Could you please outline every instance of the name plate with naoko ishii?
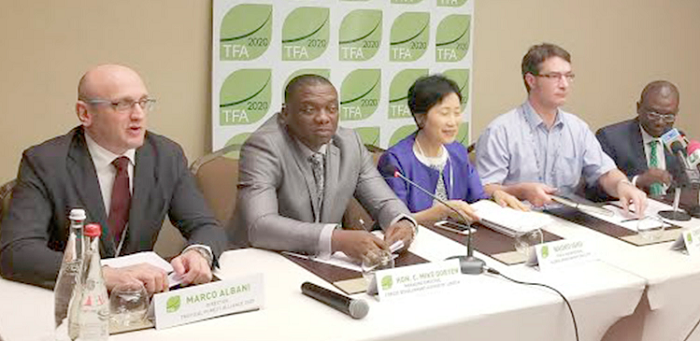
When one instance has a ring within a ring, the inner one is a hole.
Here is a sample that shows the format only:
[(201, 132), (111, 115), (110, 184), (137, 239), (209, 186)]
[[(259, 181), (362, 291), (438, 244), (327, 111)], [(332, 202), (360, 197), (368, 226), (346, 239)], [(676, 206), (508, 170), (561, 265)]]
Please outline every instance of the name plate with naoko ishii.
[(376, 272), (378, 296), (379, 300), (389, 298), (416, 295), (423, 293), (457, 288), (461, 282), (462, 274), (461, 276), (459, 260), (454, 259), (444, 261), (427, 263), (401, 267), (392, 269), (381, 270)]
[(254, 275), (209, 283), (162, 293), (154, 295), (155, 324), (157, 330), (211, 318), (229, 314), (260, 309), (263, 304), (263, 274), (255, 274)]
[(538, 264), (541, 271), (545, 271), (553, 268), (583, 263), (589, 261), (596, 260), (594, 254), (590, 249), (588, 244), (581, 240), (565, 239), (536, 245), (530, 253), (527, 265), (533, 266)]

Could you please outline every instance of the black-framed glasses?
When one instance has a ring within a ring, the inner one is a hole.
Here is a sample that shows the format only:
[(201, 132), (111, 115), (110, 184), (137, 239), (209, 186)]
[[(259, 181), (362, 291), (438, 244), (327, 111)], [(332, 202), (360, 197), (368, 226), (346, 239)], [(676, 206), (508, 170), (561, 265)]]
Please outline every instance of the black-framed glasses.
[(670, 123), (674, 122), (676, 118), (676, 114), (660, 114), (654, 111), (645, 111), (646, 114), (649, 119), (656, 121), (662, 120), (665, 122)]
[(109, 100), (101, 99), (84, 99), (85, 102), (91, 105), (109, 104), (114, 109), (119, 112), (126, 112), (131, 110), (137, 103), (144, 112), (150, 112), (154, 107), (157, 99), (151, 98), (144, 98), (140, 100), (134, 101), (129, 99), (125, 99), (118, 101), (114, 102)]
[(534, 74), (537, 77), (542, 77), (547, 79), (559, 81), (563, 79), (565, 79), (569, 82), (573, 82), (575, 78), (575, 74), (570, 72), (568, 73), (550, 72), (552, 73)]

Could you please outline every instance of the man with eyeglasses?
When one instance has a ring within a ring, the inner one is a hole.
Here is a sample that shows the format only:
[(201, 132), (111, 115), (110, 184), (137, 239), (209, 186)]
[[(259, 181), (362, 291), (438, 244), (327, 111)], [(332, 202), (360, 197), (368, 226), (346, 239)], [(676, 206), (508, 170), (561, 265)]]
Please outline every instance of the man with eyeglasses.
[(652, 196), (660, 196), (664, 194), (674, 178), (681, 178), (683, 170), (676, 157), (666, 150), (663, 143), (660, 139), (661, 135), (672, 129), (679, 110), (679, 92), (675, 85), (667, 81), (660, 80), (649, 83), (643, 90), (640, 99), (637, 103), (637, 118), (631, 119), (601, 128), (596, 134), (604, 151), (614, 160), (617, 165), (630, 179), (632, 183)]
[[(103, 229), (100, 249), (103, 258), (107, 258), (152, 250), (166, 215), (187, 239), (189, 246), (170, 262), (185, 284), (207, 283), (212, 279), (211, 269), (220, 253), (227, 247), (225, 234), (209, 210), (188, 169), (186, 159), (180, 146), (167, 138), (147, 131), (147, 113), (155, 103), (138, 74), (128, 67), (117, 65), (100, 65), (90, 70), (81, 78), (78, 89), (78, 100), (75, 106), (80, 125), (69, 132), (26, 150), (22, 158), (8, 213), (1, 223), (0, 246), (0, 272), (5, 278), (53, 289), (60, 266), (69, 228), (68, 214), (72, 208), (83, 208), (87, 216), (86, 223), (99, 223)], [(149, 293), (168, 290), (168, 276), (161, 268), (143, 263), (121, 268), (102, 267), (108, 291), (121, 284), (142, 282)]]
[(646, 195), (631, 184), (623, 173), (617, 169), (611, 158), (603, 152), (600, 145), (586, 123), (575, 115), (563, 111), (560, 107), (564, 105), (569, 94), (574, 77), (572, 70), (570, 54), (562, 48), (552, 44), (544, 43), (531, 47), (522, 60), (521, 70), (528, 97), (522, 105), (496, 118), (486, 129), (479, 139), (476, 146), (477, 168), (487, 193), (500, 189), (536, 206), (551, 204), (553, 194), (569, 195), (576, 192), (582, 177), (589, 183), (597, 183), (609, 195), (620, 198), (625, 209), (632, 203), (642, 207), (641, 213), (646, 204)]

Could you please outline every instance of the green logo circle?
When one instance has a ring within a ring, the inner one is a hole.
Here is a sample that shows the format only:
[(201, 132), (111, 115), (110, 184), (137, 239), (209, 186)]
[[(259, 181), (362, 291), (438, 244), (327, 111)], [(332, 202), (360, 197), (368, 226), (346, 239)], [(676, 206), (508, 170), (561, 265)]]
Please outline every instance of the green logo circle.
[(268, 112), (270, 108), (271, 92), (271, 69), (242, 69), (234, 72), (226, 78), (220, 90), (219, 111), (219, 123), (221, 126), (232, 125), (242, 125), (254, 123), (263, 118)]
[(380, 127), (359, 127), (353, 129), (357, 132), (361, 139), (363, 144), (375, 146), (379, 146), (380, 142)]
[(166, 312), (169, 313), (173, 313), (179, 310), (179, 309), (181, 305), (181, 299), (179, 295), (175, 296), (173, 296), (168, 299), (166, 303)]
[(329, 41), (330, 12), (328, 8), (314, 7), (301, 7), (292, 11), (287, 17), (284, 23), (282, 33), (282, 60), (297, 61), (308, 61), (316, 59), (325, 52)]
[(222, 20), (220, 32), (220, 60), (250, 60), (255, 59), (262, 55), (268, 48), (270, 43), (272, 27), (272, 5), (243, 4), (234, 7), (226, 14)]

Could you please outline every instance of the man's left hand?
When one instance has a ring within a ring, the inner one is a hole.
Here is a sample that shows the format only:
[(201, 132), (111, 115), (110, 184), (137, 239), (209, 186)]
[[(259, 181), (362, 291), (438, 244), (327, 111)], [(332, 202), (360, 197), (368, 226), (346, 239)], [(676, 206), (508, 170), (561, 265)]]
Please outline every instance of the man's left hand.
[(628, 212), (630, 204), (634, 204), (637, 215), (640, 219), (644, 217), (647, 204), (647, 197), (645, 193), (637, 188), (627, 181), (623, 180), (618, 182), (617, 187), (617, 192), (620, 200), (625, 212)]
[(390, 246), (398, 240), (402, 240), (404, 244), (403, 250), (407, 250), (413, 240), (414, 236), (414, 226), (410, 221), (406, 219), (402, 219), (392, 225), (386, 230), (384, 239), (388, 246)]
[(201, 284), (210, 282), (212, 278), (212, 273), (208, 262), (197, 250), (189, 250), (172, 260), (171, 263), (176, 274), (182, 278), (185, 285), (194, 284)]

